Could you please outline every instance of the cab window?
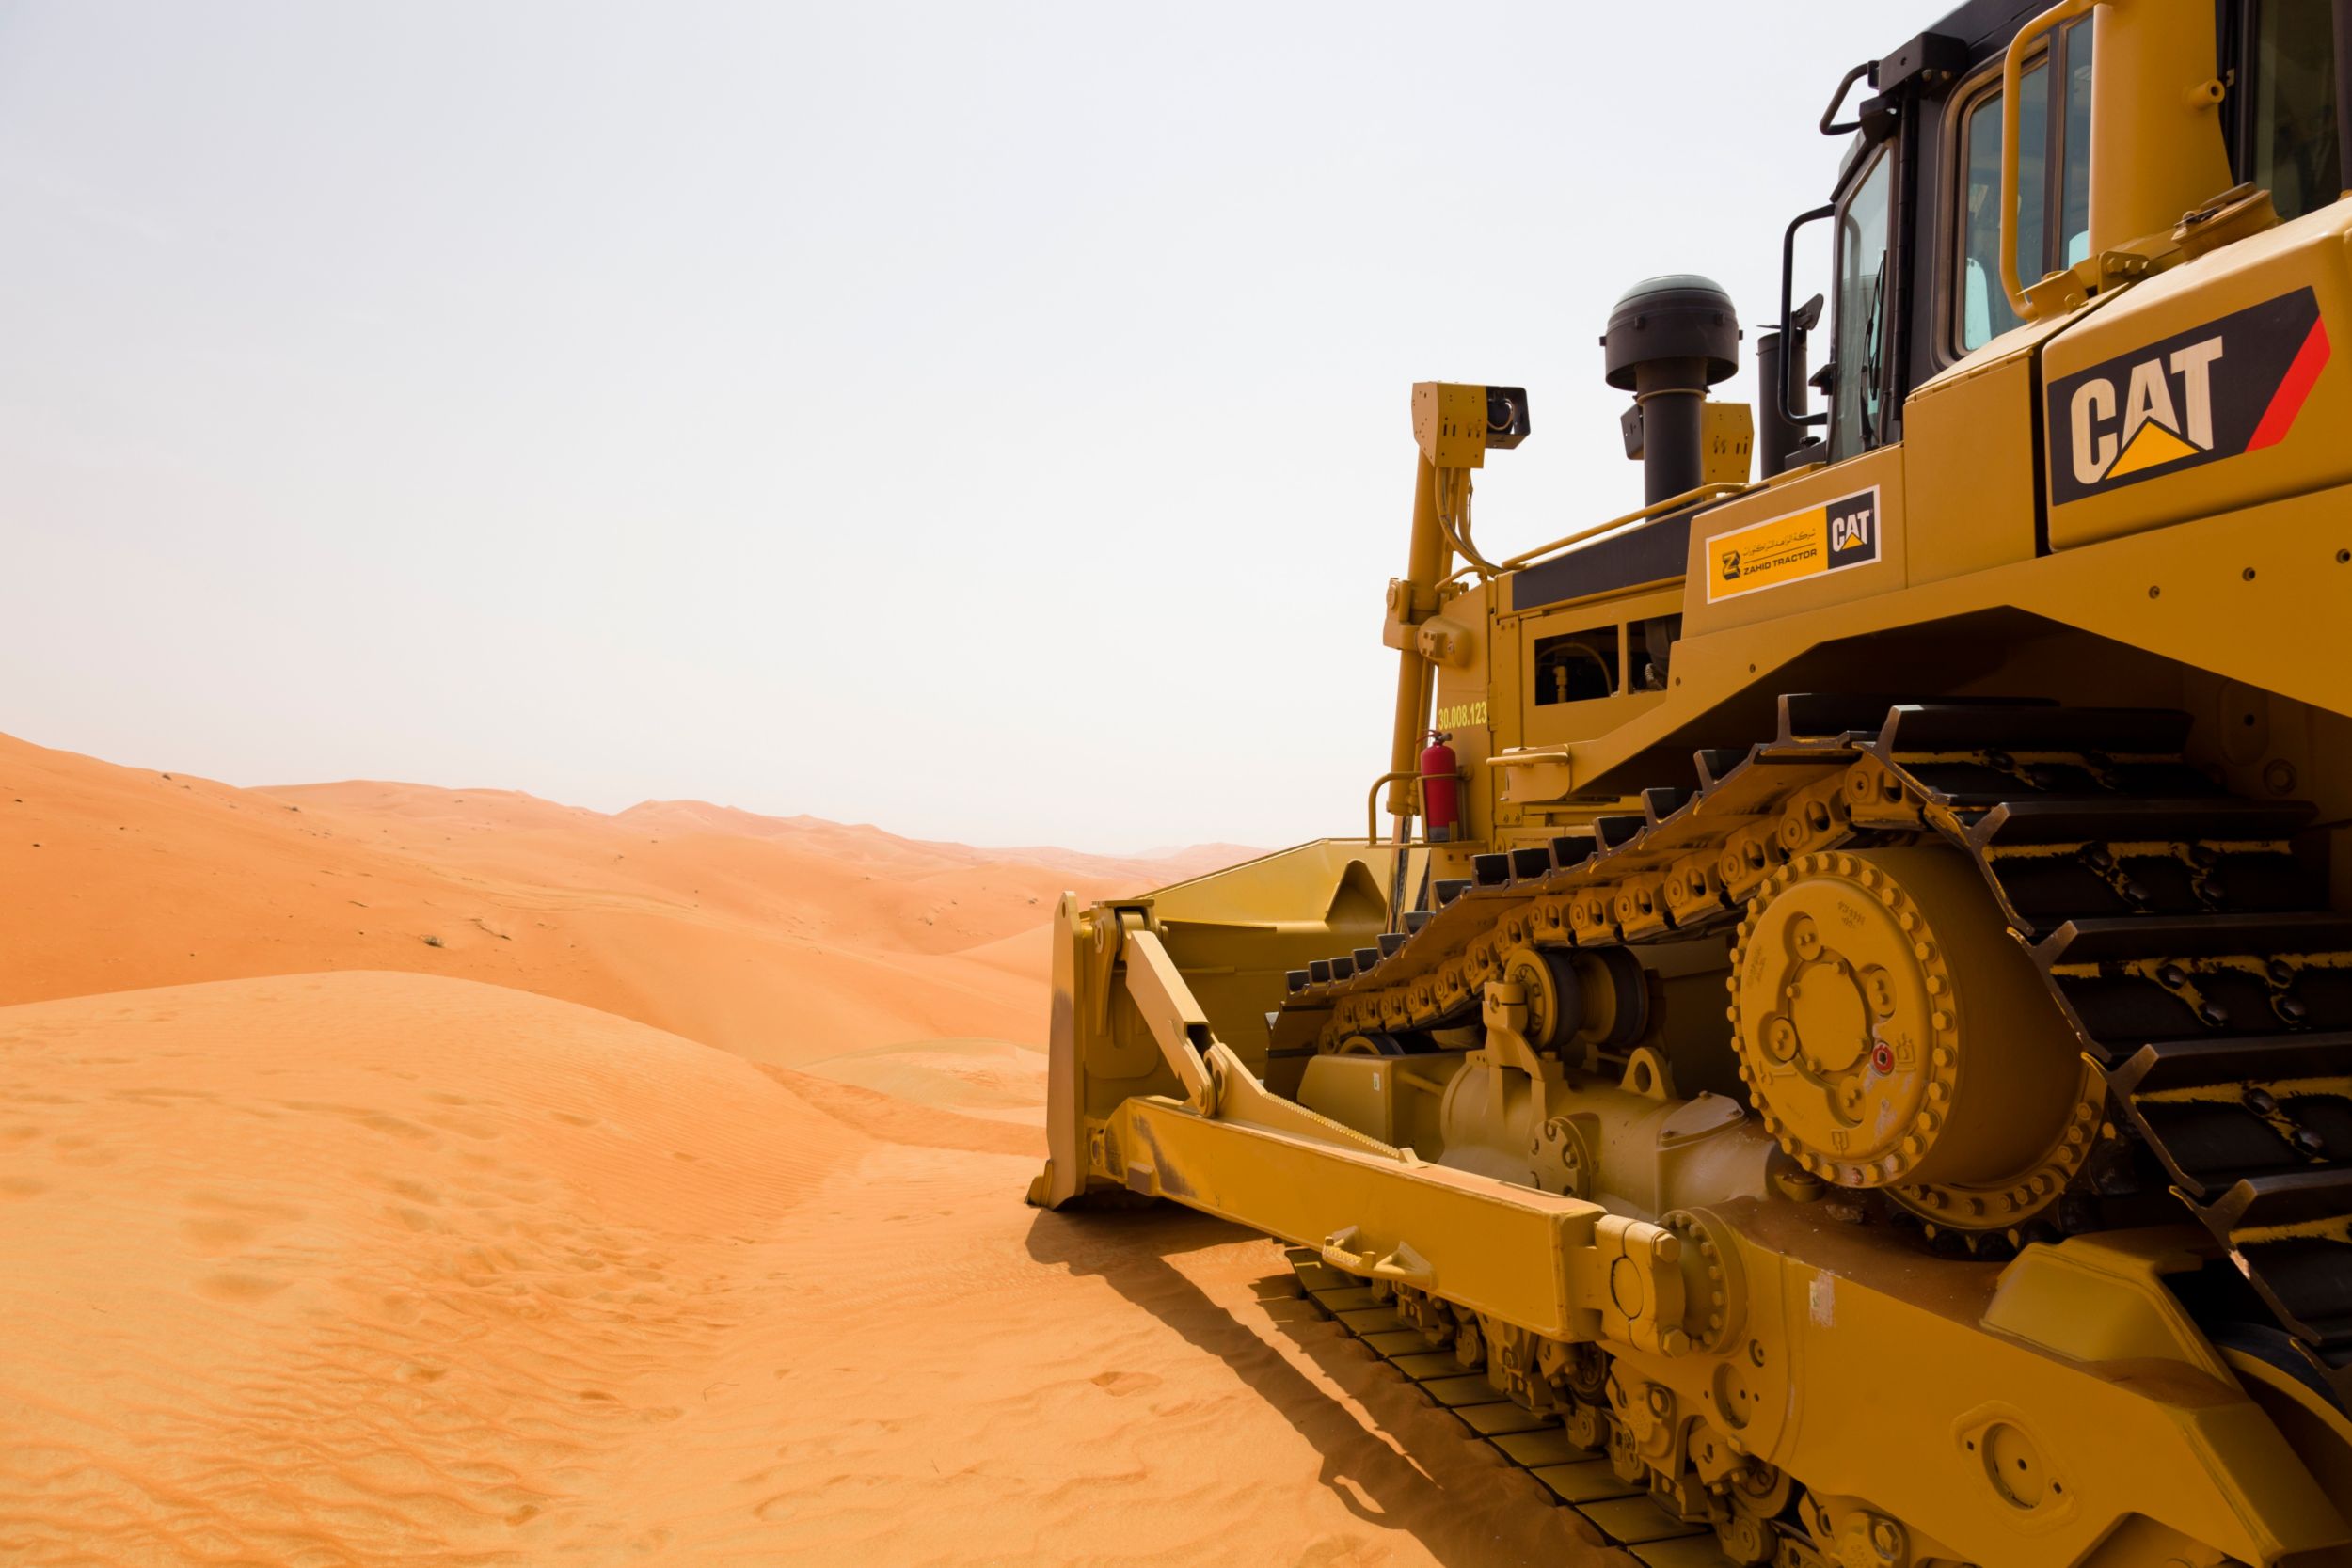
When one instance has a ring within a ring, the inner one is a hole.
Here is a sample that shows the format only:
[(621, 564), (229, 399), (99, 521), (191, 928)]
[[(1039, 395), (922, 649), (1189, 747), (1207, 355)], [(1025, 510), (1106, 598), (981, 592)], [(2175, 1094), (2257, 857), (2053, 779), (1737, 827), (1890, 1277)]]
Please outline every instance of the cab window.
[[(2001, 282), (1999, 264), (2002, 94), (1998, 87), (1981, 96), (1967, 112), (1963, 201), (1960, 347), (1964, 353), (2020, 325)], [(2045, 62), (2033, 65), (2021, 78), (2019, 184), (2020, 211), (2014, 232), (2018, 275), (2026, 280), (2042, 277), (2042, 243), (2041, 214), (2044, 207), (2048, 75)]]
[(2246, 179), (2270, 191), (2280, 218), (2291, 219), (2336, 200), (2343, 191), (2334, 60), (2334, 7), (2330, 0), (2263, 0), (2250, 18), (2251, 100)]
[(1837, 273), (1829, 458), (1834, 462), (1867, 450), (1886, 438), (1884, 395), (1887, 343), (1892, 159), (1883, 149), (1854, 185), (1837, 217)]
[[(2077, 22), (2058, 32), (2050, 48), (2021, 74), (2019, 115), (2019, 207), (2011, 230), (2018, 277), (2026, 284), (2080, 261), (2088, 256), (2092, 34), (2089, 22)], [(2002, 96), (1998, 76), (1963, 110), (1959, 281), (1954, 293), (1956, 347), (1964, 354), (2020, 325), (2002, 282), (1999, 269)], [(2052, 81), (2058, 83), (2058, 100), (2053, 103)]]
[(2093, 31), (2090, 24), (2078, 22), (2065, 30), (2060, 40), (2064, 93), (2058, 158), (2060, 172), (2058, 240), (2053, 268), (2071, 267), (2088, 258), (2090, 157)]

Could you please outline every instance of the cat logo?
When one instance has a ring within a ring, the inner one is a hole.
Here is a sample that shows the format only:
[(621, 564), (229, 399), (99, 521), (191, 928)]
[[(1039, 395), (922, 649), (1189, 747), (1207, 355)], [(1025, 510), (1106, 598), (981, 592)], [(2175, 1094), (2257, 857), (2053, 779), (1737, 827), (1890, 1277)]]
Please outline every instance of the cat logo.
[(1871, 527), (1875, 508), (1873, 497), (1871, 504), (1848, 505), (1843, 511), (1833, 509), (1827, 515), (1830, 535), (1830, 557), (1833, 566), (1856, 557), (1875, 558), (1875, 552), (1871, 547)]
[(2050, 439), (2053, 501), (2058, 504), (2277, 444), (2286, 437), (2329, 356), (2329, 343), (2313, 292), (2305, 287), (2050, 382), (2046, 410)]

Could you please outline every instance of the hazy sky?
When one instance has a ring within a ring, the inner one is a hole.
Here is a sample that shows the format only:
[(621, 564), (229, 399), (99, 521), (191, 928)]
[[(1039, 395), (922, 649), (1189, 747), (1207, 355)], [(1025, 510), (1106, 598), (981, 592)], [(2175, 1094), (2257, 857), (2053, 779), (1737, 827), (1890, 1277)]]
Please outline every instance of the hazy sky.
[(1120, 848), (1216, 837), (1264, 844), (1360, 829), (1365, 790), (1385, 763), (1394, 657), (1378, 644), (1382, 587), (1403, 565), (1410, 506), (1409, 383), (1433, 377), (1528, 385), (1535, 434), (1481, 477), (1477, 534), (1497, 553), (1640, 504), (1595, 340), (1624, 286), (1661, 270), (1705, 271), (1731, 288), (1750, 337), (1774, 309), (1780, 228), (1825, 195), (1840, 150), (1813, 126), (1844, 68), (1897, 46), (1946, 7), (1906, 4), (1556, 6), (1165, 5), (0, 4), (0, 729), (48, 745), (247, 784), (364, 776), (516, 789), (599, 808), (684, 796), (977, 841)]

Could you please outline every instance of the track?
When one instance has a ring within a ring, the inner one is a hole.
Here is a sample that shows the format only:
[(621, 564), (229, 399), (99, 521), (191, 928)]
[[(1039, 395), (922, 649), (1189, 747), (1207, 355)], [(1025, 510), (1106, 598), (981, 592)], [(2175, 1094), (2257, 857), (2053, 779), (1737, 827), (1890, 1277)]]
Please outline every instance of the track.
[[(2007, 1201), (2040, 1217), (2004, 1227), (1998, 1195), (1948, 1227), (1970, 1245), (2009, 1245), (2107, 1223), (2145, 1223), (2150, 1171), (2221, 1242), (2312, 1378), (2352, 1407), (2352, 919), (2327, 909), (2326, 873), (2300, 861), (2291, 840), (2313, 816), (2310, 806), (2234, 798), (2184, 758), (2191, 720), (2174, 710), (2068, 708), (2031, 701), (1913, 705), (1880, 698), (1782, 696), (1777, 736), (1746, 752), (1698, 752), (1696, 788), (1645, 791), (1643, 816), (1599, 816), (1586, 832), (1474, 860), (1471, 879), (1436, 883), (1433, 909), (1407, 916), (1406, 932), (1291, 974), (1285, 1010), (1318, 1014), (1324, 1050), (1356, 1034), (1406, 1033), (1466, 1021), (1514, 949), (1640, 945), (1728, 928), (1777, 868), (1804, 854), (1941, 840), (1974, 862), (2106, 1086), (2107, 1124), (2036, 1178), (2065, 1187), (2055, 1208), (2022, 1188)], [(2232, 1318), (2258, 1312), (2250, 1301), (2222, 1307)]]
[(1686, 1522), (1652, 1500), (1641, 1483), (1622, 1481), (1606, 1453), (1573, 1443), (1556, 1415), (1523, 1408), (1495, 1387), (1484, 1372), (1464, 1368), (1450, 1347), (1437, 1344), (1402, 1320), (1386, 1299), (1355, 1277), (1326, 1266), (1312, 1248), (1291, 1248), (1289, 1258), (1306, 1297), (1418, 1387), (1425, 1398), (1453, 1416), (1470, 1435), (1489, 1445), (1503, 1460), (1532, 1476), (1612, 1544), (1630, 1552), (1648, 1568), (1729, 1568), (1708, 1525)]

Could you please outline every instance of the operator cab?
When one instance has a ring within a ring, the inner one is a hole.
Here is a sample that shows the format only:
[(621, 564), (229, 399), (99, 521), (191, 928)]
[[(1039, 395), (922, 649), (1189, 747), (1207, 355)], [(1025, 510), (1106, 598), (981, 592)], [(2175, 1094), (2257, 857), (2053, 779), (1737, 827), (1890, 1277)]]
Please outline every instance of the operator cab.
[[(1788, 396), (1774, 408), (1775, 388), (1760, 388), (1759, 467), (1767, 477), (1797, 463), (1843, 460), (1901, 438), (1902, 403), (1913, 388), (2020, 324), (2000, 279), (2002, 65), (2010, 40), (2047, 7), (2042, 0), (1975, 0), (1893, 53), (1851, 71), (1820, 122), (1824, 133), (1852, 137), (1830, 203), (1798, 217), (1785, 245), (1780, 372)], [(2267, 190), (2282, 221), (2335, 201), (2344, 191), (2346, 125), (2337, 107), (2340, 52), (2352, 42), (2352, 0), (2218, 0), (2215, 8), (2222, 123), (2233, 179)], [(2089, 246), (2093, 14), (2058, 26), (2039, 41), (2021, 76), (2018, 210), (2012, 226), (2018, 276), (2029, 282), (2086, 260)], [(1821, 219), (1832, 224), (1834, 274), (1829, 358), (1808, 383), (1827, 394), (1824, 412), (1805, 409), (1805, 314), (1788, 309), (1787, 274), (1800, 229)]]

